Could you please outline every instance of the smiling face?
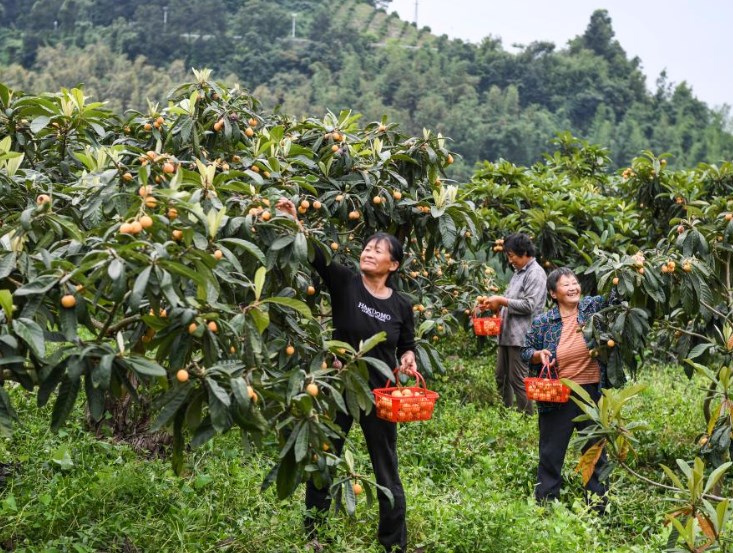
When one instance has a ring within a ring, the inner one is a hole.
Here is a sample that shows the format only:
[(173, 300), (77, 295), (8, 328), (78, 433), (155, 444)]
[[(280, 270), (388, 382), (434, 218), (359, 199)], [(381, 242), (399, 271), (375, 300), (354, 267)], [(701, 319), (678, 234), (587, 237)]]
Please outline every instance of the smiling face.
[(387, 276), (398, 269), (399, 265), (398, 261), (392, 259), (392, 255), (389, 243), (385, 240), (372, 240), (366, 244), (362, 251), (360, 258), (360, 268), (362, 273), (371, 276)]
[(528, 255), (518, 255), (512, 251), (507, 251), (506, 254), (508, 262), (518, 271), (524, 268), (524, 267), (534, 258)]
[(550, 290), (550, 295), (555, 299), (560, 307), (566, 309), (574, 309), (579, 304), (581, 296), (581, 287), (577, 279), (571, 275), (561, 275), (558, 279), (554, 290)]

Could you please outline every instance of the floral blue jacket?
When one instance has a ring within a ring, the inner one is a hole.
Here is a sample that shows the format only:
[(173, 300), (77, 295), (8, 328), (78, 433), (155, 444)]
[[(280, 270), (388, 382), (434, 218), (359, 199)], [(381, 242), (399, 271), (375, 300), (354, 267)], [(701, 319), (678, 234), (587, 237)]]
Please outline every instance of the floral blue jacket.
[[(540, 364), (531, 364), (530, 360), (535, 351), (546, 349), (552, 353), (552, 357), (555, 358), (562, 331), (562, 320), (558, 307), (554, 307), (534, 319), (525, 337), (525, 343), (521, 350), (521, 357), (529, 366), (531, 376), (537, 376), (541, 368)], [(617, 301), (617, 295), (614, 290), (608, 299), (603, 296), (590, 296), (581, 298), (578, 308), (578, 324), (582, 327), (592, 315)], [(595, 360), (599, 364), (601, 376), (599, 386), (604, 388), (606, 380), (606, 365), (597, 359)], [(594, 341), (586, 338), (586, 342), (589, 349), (596, 347)]]

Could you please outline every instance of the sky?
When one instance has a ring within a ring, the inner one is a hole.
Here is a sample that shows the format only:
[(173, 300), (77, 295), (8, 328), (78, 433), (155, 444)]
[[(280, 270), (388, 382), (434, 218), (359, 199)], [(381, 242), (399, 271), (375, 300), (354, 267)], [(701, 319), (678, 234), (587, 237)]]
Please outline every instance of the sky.
[[(647, 78), (647, 88), (654, 91), (659, 74), (666, 69), (668, 81), (676, 84), (686, 81), (696, 97), (712, 107), (733, 106), (733, 1), (728, 0), (417, 0), (418, 27), (428, 26), (436, 34), (478, 43), (486, 36), (500, 37), (505, 50), (514, 51), (513, 44), (527, 44), (537, 41), (551, 41), (561, 50), (569, 40), (583, 33), (595, 9), (606, 9), (611, 19), (616, 38), (630, 59), (638, 55)], [(414, 21), (416, 0), (393, 0), (387, 8), (388, 12), (397, 11), (402, 19)]]

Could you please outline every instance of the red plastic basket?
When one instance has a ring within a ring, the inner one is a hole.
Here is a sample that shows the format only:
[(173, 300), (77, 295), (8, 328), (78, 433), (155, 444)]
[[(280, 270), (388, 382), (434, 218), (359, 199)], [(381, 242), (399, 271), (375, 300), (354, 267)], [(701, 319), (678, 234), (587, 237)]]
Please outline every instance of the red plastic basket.
[(479, 311), (475, 310), (472, 319), (475, 335), (480, 336), (499, 336), (501, 329), (501, 324), (502, 320), (500, 316), (484, 317), (477, 317)]
[(418, 386), (401, 386), (397, 378), (397, 386), (373, 389), (378, 418), (392, 422), (413, 422), (431, 419), (436, 401), (439, 397), (438, 393), (427, 389), (424, 379), (420, 373), (412, 370), (410, 374), (416, 378)]
[(524, 379), (525, 389), (527, 398), (531, 400), (537, 401), (559, 403), (565, 403), (569, 400), (571, 392), (570, 388), (561, 382), (558, 377), (557, 371), (554, 372), (554, 376), (549, 366), (544, 365), (540, 371), (539, 377), (528, 377)]

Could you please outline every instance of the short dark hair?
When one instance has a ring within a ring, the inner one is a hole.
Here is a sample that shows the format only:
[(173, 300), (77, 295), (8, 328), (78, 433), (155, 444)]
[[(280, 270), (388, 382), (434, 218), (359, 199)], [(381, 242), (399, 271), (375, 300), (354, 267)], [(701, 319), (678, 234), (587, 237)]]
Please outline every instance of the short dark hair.
[(524, 256), (535, 257), (536, 253), (535, 247), (530, 237), (524, 233), (513, 233), (506, 237), (503, 244), (504, 252), (508, 253), (511, 252), (518, 256)]
[(378, 232), (366, 238), (362, 245), (365, 247), (372, 242), (386, 242), (389, 248), (391, 260), (397, 262), (401, 266), (404, 256), (404, 251), (402, 245), (398, 239), (391, 234), (384, 232)]
[[(579, 279), (572, 269), (568, 267), (560, 267), (555, 269), (547, 276), (546, 285), (549, 294), (551, 292), (556, 292), (558, 280), (563, 276), (567, 276), (575, 278), (578, 283), (580, 283)], [(554, 302), (556, 298), (552, 298)]]

